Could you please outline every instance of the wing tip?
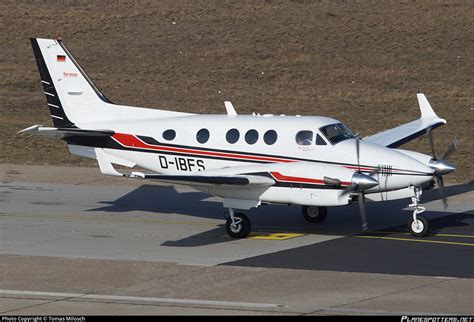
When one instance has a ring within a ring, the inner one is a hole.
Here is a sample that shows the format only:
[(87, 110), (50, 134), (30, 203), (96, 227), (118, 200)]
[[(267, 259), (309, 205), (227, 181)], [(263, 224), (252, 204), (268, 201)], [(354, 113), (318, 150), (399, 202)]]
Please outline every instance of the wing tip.
[(439, 117), (434, 111), (431, 105), (425, 95), (424, 93), (418, 92), (417, 97), (420, 109), (422, 119), (429, 118), (436, 118), (446, 123), (446, 120), (439, 118)]

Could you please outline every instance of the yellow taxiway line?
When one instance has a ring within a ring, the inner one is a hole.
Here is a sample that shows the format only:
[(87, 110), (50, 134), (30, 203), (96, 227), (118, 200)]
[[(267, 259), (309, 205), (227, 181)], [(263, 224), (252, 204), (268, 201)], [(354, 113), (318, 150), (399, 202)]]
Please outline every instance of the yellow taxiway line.
[[(25, 217), (44, 218), (85, 221), (105, 221), (126, 222), (149, 223), (156, 223), (178, 225), (196, 225), (210, 227), (220, 227), (220, 224), (210, 222), (190, 221), (175, 221), (159, 219), (141, 218), (124, 218), (84, 216), (80, 215), (68, 216), (15, 214), (0, 213), (0, 217), (18, 216)], [(257, 231), (250, 235), (249, 238), (259, 240), (286, 240), (303, 236), (309, 234), (327, 234), (327, 232), (321, 231), (308, 231), (296, 229), (298, 233), (295, 232), (272, 232), (267, 230)], [(387, 240), (406, 241), (426, 243), (465, 246), (473, 247), (474, 244), (468, 243), (443, 241), (423, 239), (378, 236), (356, 235), (352, 235), (351, 237), (371, 239), (380, 239)], [(468, 238), (474, 238), (474, 235), (450, 234), (432, 234), (428, 236), (439, 237)], [(368, 233), (384, 233), (410, 235), (410, 233), (393, 231), (371, 231)], [(277, 230), (279, 227), (271, 227), (273, 231)], [(355, 231), (344, 231), (347, 233), (355, 233)], [(259, 226), (262, 228), (267, 228), (264, 226)], [(289, 230), (289, 226), (284, 229)], [(269, 233), (262, 234), (265, 231)], [(338, 233), (343, 233), (342, 231)]]
[(249, 237), (250, 239), (257, 240), (266, 240), (281, 241), (290, 239), (304, 236), (304, 234), (292, 233), (283, 233), (283, 232), (267, 234), (260, 234), (257, 232), (255, 233), (251, 233)]
[[(430, 234), (427, 236), (438, 237), (446, 237), (465, 238), (474, 238), (474, 235), (455, 234), (451, 234), (433, 233), (435, 234)], [(396, 234), (411, 235), (411, 234), (407, 232), (391, 231), (369, 231), (369, 233), (379, 233)]]
[(474, 247), (474, 244), (468, 243), (454, 242), (444, 241), (432, 240), (424, 239), (426, 240), (419, 239), (403, 238), (393, 237), (373, 236), (367, 236), (361, 235), (363, 236), (351, 236), (356, 238), (377, 239), (387, 240), (402, 241), (416, 242), (423, 243), (444, 244), (448, 245), (452, 245), (465, 246)]

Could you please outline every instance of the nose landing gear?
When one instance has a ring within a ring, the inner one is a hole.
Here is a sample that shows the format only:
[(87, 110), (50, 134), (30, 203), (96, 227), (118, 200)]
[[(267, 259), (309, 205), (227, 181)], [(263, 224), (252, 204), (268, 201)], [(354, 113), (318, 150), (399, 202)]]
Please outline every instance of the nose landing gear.
[(407, 206), (414, 208), (413, 213), (413, 217), (409, 219), (408, 228), (412, 236), (417, 237), (423, 237), (427, 235), (429, 230), (429, 224), (426, 218), (418, 214), (423, 213), (426, 209), (419, 204), (422, 193), (421, 187), (415, 187), (413, 186), (411, 187), (414, 191), (414, 197), (412, 197), (412, 203)]

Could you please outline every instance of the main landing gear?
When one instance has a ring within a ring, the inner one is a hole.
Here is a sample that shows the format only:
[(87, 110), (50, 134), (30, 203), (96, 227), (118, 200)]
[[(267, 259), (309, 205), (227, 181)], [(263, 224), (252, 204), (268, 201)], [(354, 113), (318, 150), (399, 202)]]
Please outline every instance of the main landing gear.
[[(235, 238), (246, 238), (249, 234), (251, 230), (251, 223), (249, 219), (245, 214), (239, 213), (234, 212), (234, 209), (229, 208), (229, 218), (227, 218), (225, 228), (226, 226), (226, 231), (230, 237)], [(303, 206), (302, 211), (304, 217), (306, 221), (313, 223), (321, 223), (326, 219), (327, 215), (327, 207)]]
[(423, 213), (426, 209), (419, 204), (422, 193), (421, 187), (413, 187), (415, 196), (411, 198), (413, 202), (408, 206), (414, 208), (413, 212), (413, 216), (409, 219), (408, 224), (408, 228), (410, 232), (413, 237), (423, 237), (427, 235), (429, 230), (429, 225), (427, 219), (420, 215), (419, 214)]
[(327, 215), (327, 208), (325, 207), (309, 206), (303, 206), (302, 209), (302, 214), (306, 221), (313, 223), (320, 223), (324, 221), (326, 219)]
[(231, 208), (229, 208), (229, 217), (226, 222), (226, 230), (229, 236), (233, 238), (246, 238), (249, 234), (251, 230), (251, 224), (249, 218), (245, 214), (239, 213), (234, 213), (234, 210)]

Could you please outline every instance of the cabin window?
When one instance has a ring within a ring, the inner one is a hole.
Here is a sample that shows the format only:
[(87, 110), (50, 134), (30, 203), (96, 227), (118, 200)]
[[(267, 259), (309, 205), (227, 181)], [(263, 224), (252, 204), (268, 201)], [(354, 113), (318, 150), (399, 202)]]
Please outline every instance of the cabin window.
[(196, 135), (196, 139), (199, 143), (203, 144), (207, 142), (209, 140), (210, 134), (208, 130), (204, 128), (200, 130), (199, 130)]
[(272, 130), (268, 130), (264, 135), (264, 142), (268, 145), (273, 145), (276, 141), (278, 137), (276, 131)]
[(305, 130), (303, 131), (299, 131), (296, 136), (295, 138), (298, 145), (311, 145), (313, 141), (313, 133), (314, 132)]
[(164, 131), (162, 135), (164, 139), (169, 141), (173, 140), (176, 136), (176, 132), (174, 130), (170, 129), (165, 131)]
[(240, 134), (238, 130), (236, 129), (232, 129), (227, 132), (226, 137), (227, 142), (232, 144), (236, 143), (239, 139), (240, 138)]
[(253, 129), (248, 131), (247, 132), (245, 135), (245, 141), (249, 144), (251, 145), (256, 143), (258, 139), (259, 135), (257, 131)]
[(316, 145), (327, 145), (326, 141), (322, 138), (320, 134), (317, 134), (316, 137)]

